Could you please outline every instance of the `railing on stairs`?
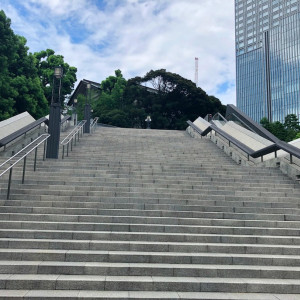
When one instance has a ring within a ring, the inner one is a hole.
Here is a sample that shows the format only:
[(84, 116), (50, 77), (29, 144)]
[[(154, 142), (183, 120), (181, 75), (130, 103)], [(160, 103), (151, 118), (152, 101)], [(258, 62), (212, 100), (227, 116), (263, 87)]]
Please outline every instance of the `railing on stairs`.
[(71, 116), (69, 115), (65, 116), (65, 117), (61, 119), (61, 130), (62, 132), (66, 130), (70, 125)]
[(47, 123), (48, 121), (48, 119), (44, 117), (41, 118), (27, 125), (20, 129), (5, 137), (0, 140), (0, 147), (4, 147), (4, 152), (6, 149), (6, 147), (7, 145), (23, 135), (26, 136), (27, 133), (32, 130), (40, 126), (41, 126), (42, 123)]
[(76, 142), (79, 142), (80, 135), (83, 136), (83, 128), (86, 122), (86, 120), (81, 120), (70, 133), (61, 141), (61, 145), (63, 146), (62, 153), (62, 159), (64, 158), (65, 150), (65, 145), (67, 148), (67, 157), (69, 153), (69, 145), (71, 145), (70, 147), (70, 151), (74, 150), (73, 149), (73, 143), (74, 141), (74, 146), (76, 146)]
[(294, 163), (293, 162), (293, 156), (300, 158), (300, 149), (297, 148), (280, 140), (276, 141), (272, 145), (268, 146), (256, 151), (250, 148), (225, 132), (213, 124), (210, 125), (208, 130), (203, 131), (196, 126), (190, 121), (186, 121), (199, 135), (204, 136), (208, 134), (212, 129), (217, 134), (218, 134), (224, 138), (228, 141), (228, 145), (234, 144), (236, 146), (241, 150), (246, 153), (249, 161), (249, 156), (254, 157), (252, 158), (257, 158), (261, 157), (261, 161), (263, 161), (263, 156), (274, 152), (277, 158), (277, 151), (281, 149), (290, 154), (290, 164)]
[(25, 179), (26, 165), (27, 156), (32, 152), (35, 150), (34, 163), (34, 171), (36, 171), (37, 151), (38, 147), (43, 143), (44, 143), (44, 149), (43, 160), (45, 160), (46, 144), (46, 142), (50, 135), (48, 134), (42, 134), (37, 138), (10, 158), (0, 165), (0, 177), (9, 171), (9, 176), (7, 194), (7, 199), (9, 199), (12, 176), (13, 167), (17, 165), (23, 158), (24, 160), (23, 167), (22, 182), (23, 184)]
[(90, 131), (91, 133), (95, 132), (95, 130), (99, 117), (95, 117), (91, 123), (90, 127)]

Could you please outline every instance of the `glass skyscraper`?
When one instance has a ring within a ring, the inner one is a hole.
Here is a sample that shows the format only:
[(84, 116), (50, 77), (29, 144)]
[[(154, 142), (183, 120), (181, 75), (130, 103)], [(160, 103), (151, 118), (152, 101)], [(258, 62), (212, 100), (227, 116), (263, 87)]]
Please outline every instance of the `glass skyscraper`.
[(265, 116), (271, 121), (278, 121), (283, 122), (286, 115), (295, 113), (300, 120), (300, 7), (300, 0), (235, 0), (236, 66), (236, 75), (237, 107), (258, 123)]

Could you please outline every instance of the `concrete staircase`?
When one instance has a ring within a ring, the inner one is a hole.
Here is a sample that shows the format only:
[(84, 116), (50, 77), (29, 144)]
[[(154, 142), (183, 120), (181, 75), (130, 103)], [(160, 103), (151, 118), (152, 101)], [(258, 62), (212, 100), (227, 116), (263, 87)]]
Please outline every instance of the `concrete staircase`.
[(20, 184), (22, 167), (15, 169), (10, 200), (5, 200), (7, 181), (1, 180), (0, 224), (0, 299), (300, 299), (300, 186), (292, 181), (275, 169), (244, 167), (237, 165), (208, 139), (196, 140), (179, 131), (168, 131), (98, 128), (94, 135), (85, 136), (66, 159), (39, 161), (37, 172), (32, 172), (29, 160), (25, 184)]

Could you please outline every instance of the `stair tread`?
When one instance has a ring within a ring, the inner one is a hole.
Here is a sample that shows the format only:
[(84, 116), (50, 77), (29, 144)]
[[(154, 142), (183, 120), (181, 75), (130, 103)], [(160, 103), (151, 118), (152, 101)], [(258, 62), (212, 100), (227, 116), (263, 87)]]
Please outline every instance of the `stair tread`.
[(268, 293), (264, 294), (258, 293), (219, 293), (197, 292), (177, 292), (133, 291), (95, 291), (83, 290), (79, 291), (75, 290), (22, 290), (0, 290), (0, 299), (4, 297), (7, 299), (12, 299), (16, 297), (22, 297), (22, 299), (34, 299), (46, 297), (49, 299), (65, 299), (69, 298), (76, 299), (117, 299), (127, 300), (128, 299), (166, 299), (170, 300), (177, 299), (184, 299), (189, 300), (193, 299), (206, 300), (283, 300), (294, 300), (299, 299), (299, 294), (284, 294)]

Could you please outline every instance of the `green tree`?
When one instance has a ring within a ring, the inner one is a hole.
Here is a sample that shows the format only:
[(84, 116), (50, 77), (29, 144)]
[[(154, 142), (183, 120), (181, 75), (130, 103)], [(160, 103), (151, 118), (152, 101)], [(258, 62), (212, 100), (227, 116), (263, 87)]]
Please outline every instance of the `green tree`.
[(14, 99), (15, 99), (15, 109), (17, 113), (28, 111), (33, 117), (38, 118), (45, 116), (48, 112), (48, 105), (41, 85), (36, 66), (36, 60), (34, 56), (30, 53), (28, 55), (28, 48), (26, 45), (26, 38), (17, 35), (18, 39), (17, 59), (12, 63), (10, 67), (13, 75), (12, 85), (17, 92), (17, 94)]
[[(102, 92), (100, 97), (93, 105), (94, 115), (99, 117), (100, 122), (107, 123), (112, 125), (125, 127), (146, 128), (145, 120), (146, 116), (150, 115), (152, 119), (151, 127), (161, 129), (184, 129), (187, 127), (186, 122), (189, 119), (193, 120), (199, 116), (204, 116), (209, 113), (224, 112), (224, 108), (219, 99), (213, 96), (208, 96), (201, 88), (197, 88), (193, 82), (184, 78), (177, 74), (168, 72), (165, 69), (148, 72), (144, 77), (136, 77), (125, 81), (120, 70), (116, 70), (114, 76), (110, 76), (101, 82), (101, 86)], [(152, 90), (143, 85), (151, 83), (153, 87)]]
[(285, 119), (284, 126), (286, 130), (286, 140), (289, 141), (294, 140), (297, 134), (300, 130), (299, 121), (296, 115), (294, 114), (290, 114), (285, 117)]
[(76, 106), (75, 110), (76, 108), (77, 118), (79, 120), (83, 120), (84, 118), (84, 108), (86, 100), (86, 99), (85, 95), (79, 94), (77, 98), (77, 102)]
[(54, 68), (60, 65), (63, 69), (63, 73), (64, 75), (62, 80), (61, 97), (61, 104), (64, 105), (65, 97), (71, 93), (74, 87), (74, 83), (76, 82), (77, 78), (76, 76), (77, 68), (73, 67), (68, 64), (64, 62), (64, 57), (61, 55), (56, 55), (53, 49), (49, 49), (34, 53), (34, 55), (37, 61), (38, 74), (39, 74), (44, 92), (44, 93), (49, 105), (51, 103), (53, 80)]
[(14, 34), (14, 33), (10, 27), (11, 24), (10, 19), (6, 18), (5, 13), (0, 10), (0, 121), (22, 112), (27, 111), (36, 118), (46, 115), (48, 110), (47, 104), (38, 75), (34, 56), (30, 53), (28, 53), (28, 49), (25, 38)]
[[(97, 102), (92, 104), (95, 116), (99, 116), (99, 122), (107, 123), (112, 125), (119, 126), (125, 127), (129, 127), (129, 119), (128, 119), (123, 96), (125, 88), (127, 83), (120, 70), (115, 70), (115, 76), (110, 76), (101, 82), (101, 88), (102, 90), (101, 95)], [(126, 122), (120, 121), (123, 117)]]
[(13, 62), (16, 56), (17, 48), (17, 38), (10, 27), (11, 23), (10, 19), (7, 18), (3, 10), (1, 10), (0, 13), (0, 121), (8, 118), (14, 115), (15, 111), (14, 106), (15, 101), (14, 98), (17, 94), (17, 91), (12, 87), (11, 83), (12, 79), (9, 69), (10, 64)]
[(300, 137), (300, 132), (298, 132), (295, 137), (294, 140), (299, 139)]
[[(151, 71), (146, 74), (143, 78), (137, 77), (128, 81), (127, 89), (134, 85), (145, 91), (137, 94), (134, 100), (137, 104), (137, 107), (143, 109), (147, 115), (151, 115), (152, 119), (152, 128), (167, 129), (186, 129), (186, 122), (188, 119), (195, 120), (199, 115), (203, 117), (209, 113), (213, 114), (223, 109), (221, 102), (216, 98), (212, 96), (208, 96), (201, 88), (197, 88), (193, 82), (180, 76), (180, 75), (166, 71), (165, 69), (160, 69), (162, 70)], [(147, 89), (139, 86), (144, 83), (151, 84), (154, 89), (152, 92), (147, 92)]]
[(280, 121), (273, 122), (269, 122), (269, 120), (265, 117), (260, 121), (261, 125), (278, 138), (283, 141), (288, 142), (289, 142), (296, 138), (297, 134), (300, 130), (300, 128), (297, 116), (294, 114), (290, 114), (285, 117), (285, 121), (283, 125)]

